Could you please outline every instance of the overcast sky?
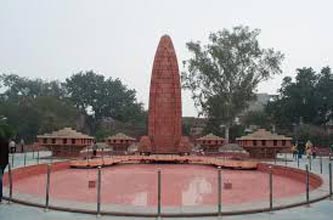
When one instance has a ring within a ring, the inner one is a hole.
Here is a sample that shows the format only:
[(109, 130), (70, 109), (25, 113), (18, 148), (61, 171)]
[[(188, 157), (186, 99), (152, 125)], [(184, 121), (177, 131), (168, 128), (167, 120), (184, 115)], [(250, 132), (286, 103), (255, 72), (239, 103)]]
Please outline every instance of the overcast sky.
[[(272, 47), (283, 52), (286, 58), (283, 64), (283, 74), (259, 85), (258, 92), (275, 93), (285, 75), (295, 76), (295, 69), (300, 67), (311, 66), (317, 70), (326, 65), (332, 65), (333, 55), (333, 1), (281, 0), (277, 1), (259, 0), (164, 0), (38, 0), (0, 0), (0, 73), (13, 73), (23, 76), (44, 78), (50, 80), (58, 79), (63, 80), (72, 74), (82, 70), (94, 70), (108, 77), (119, 78), (129, 87), (137, 90), (139, 101), (144, 102), (147, 108), (150, 79), (153, 57), (160, 37), (164, 34), (169, 34), (172, 38), (180, 65), (182, 60), (186, 59), (190, 56), (185, 46), (186, 42), (193, 40), (207, 41), (209, 33), (242, 24), (261, 29), (260, 42), (263, 47)], [(193, 116), (197, 114), (188, 92), (183, 92), (183, 116)]]

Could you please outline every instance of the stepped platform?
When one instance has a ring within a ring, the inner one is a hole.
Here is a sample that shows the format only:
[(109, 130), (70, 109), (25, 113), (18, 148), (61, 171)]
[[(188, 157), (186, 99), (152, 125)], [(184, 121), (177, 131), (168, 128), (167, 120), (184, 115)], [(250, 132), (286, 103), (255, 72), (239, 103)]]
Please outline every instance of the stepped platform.
[(189, 164), (193, 164), (210, 165), (223, 168), (241, 169), (248, 170), (252, 170), (257, 169), (257, 162), (255, 161), (232, 160), (223, 158), (217, 158), (201, 156), (192, 156), (166, 155), (151, 155), (147, 156), (137, 155), (130, 155), (107, 157), (101, 157), (92, 159), (78, 160), (74, 160), (70, 162), (70, 167), (73, 168), (82, 168), (80, 169), (89, 168), (105, 167), (112, 166), (117, 164), (142, 163), (158, 163)]

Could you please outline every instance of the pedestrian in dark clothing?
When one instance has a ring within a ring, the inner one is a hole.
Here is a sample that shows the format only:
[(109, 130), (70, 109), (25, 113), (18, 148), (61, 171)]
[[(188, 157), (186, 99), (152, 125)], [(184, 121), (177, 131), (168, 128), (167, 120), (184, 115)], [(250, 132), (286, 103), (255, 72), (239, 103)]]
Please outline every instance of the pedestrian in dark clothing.
[(23, 139), (22, 138), (20, 142), (21, 148), (21, 153), (24, 153), (25, 152), (24, 147), (25, 143)]
[(5, 169), (8, 164), (8, 154), (9, 156), (8, 141), (6, 139), (2, 138), (0, 138), (0, 202), (2, 201), (3, 193), (3, 184), (2, 180), (4, 172)]
[(315, 159), (317, 154), (317, 149), (318, 148), (314, 147), (312, 149), (312, 155), (313, 159)]
[(96, 141), (94, 141), (93, 144), (93, 157), (96, 157), (97, 155), (97, 149), (98, 147)]

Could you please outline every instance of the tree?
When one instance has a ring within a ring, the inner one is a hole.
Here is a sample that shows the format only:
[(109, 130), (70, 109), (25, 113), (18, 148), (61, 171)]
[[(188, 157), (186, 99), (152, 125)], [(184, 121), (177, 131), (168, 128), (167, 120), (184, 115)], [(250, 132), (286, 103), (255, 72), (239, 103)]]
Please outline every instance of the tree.
[(0, 95), (0, 115), (6, 118), (6, 122), (11, 129), (16, 132), (17, 137), (25, 139), (28, 142), (32, 142), (38, 133), (50, 132), (57, 129), (67, 126), (73, 127), (77, 127), (77, 120), (80, 116), (79, 113), (74, 106), (65, 95), (64, 89), (61, 83), (57, 81), (50, 81), (50, 82), (39, 79), (31, 79), (12, 74), (8, 75), (4, 74), (0, 76), (0, 84), (4, 91)]
[(15, 134), (15, 132), (13, 128), (9, 125), (8, 124), (5, 117), (0, 115), (0, 139), (8, 139), (14, 136)]
[(73, 102), (78, 109), (85, 114), (90, 115), (92, 123), (92, 130), (95, 131), (98, 123), (101, 119), (109, 117), (123, 122), (134, 121), (139, 121), (144, 119), (143, 105), (136, 100), (136, 91), (132, 89), (128, 89), (119, 79), (106, 78), (102, 75), (96, 73), (92, 71), (88, 71), (86, 72), (81, 72), (73, 75), (66, 80), (65, 86), (67, 91), (67, 95)]
[(267, 109), (266, 107), (267, 114), (271, 115), (274, 120), (278, 126), (286, 128), (290, 127), (294, 124), (311, 123), (315, 124), (318, 119), (317, 115), (318, 111), (318, 97), (316, 97), (316, 89), (318, 78), (318, 76), (315, 71), (311, 68), (301, 68), (296, 70), (296, 74), (297, 73), (295, 82), (293, 82), (291, 77), (285, 77), (279, 90), (279, 95), (277, 99), (272, 102), (268, 104)]
[(79, 117), (79, 113), (67, 99), (58, 99), (57, 97), (49, 96), (40, 96), (33, 99), (28, 97), (20, 97), (19, 102), (16, 102), (12, 100), (8, 100), (1, 102), (0, 109), (0, 114), (5, 116), (7, 119), (7, 123), (15, 130), (18, 137), (24, 139), (28, 142), (32, 142), (37, 134), (49, 132), (65, 127), (72, 127), (76, 128), (77, 120)]
[(211, 33), (209, 37), (209, 44), (202, 46), (200, 42), (191, 42), (187, 43), (187, 48), (192, 53), (193, 57), (183, 62), (187, 71), (182, 72), (183, 88), (190, 90), (194, 101), (199, 113), (208, 117), (209, 122), (213, 122), (216, 130), (224, 123), (225, 129), (225, 139), (229, 140), (229, 129), (235, 119), (248, 105), (248, 101), (254, 98), (254, 91), (259, 83), (270, 78), (273, 75), (281, 73), (280, 65), (284, 57), (281, 52), (277, 52), (272, 49), (262, 49), (257, 39), (260, 32), (258, 29), (252, 30), (248, 27), (241, 26), (237, 26), (230, 31), (225, 29), (216, 33)]
[(1, 96), (4, 98), (18, 101), (19, 97), (26, 97), (35, 98), (39, 96), (53, 96), (61, 98), (63, 97), (65, 92), (63, 86), (60, 82), (56, 81), (52, 81), (48, 82), (41, 79), (30, 79), (13, 74), (0, 74), (0, 80), (1, 84), (6, 90)]
[(272, 124), (270, 118), (265, 111), (247, 111), (241, 118), (241, 124), (246, 125), (244, 126), (256, 125), (262, 128), (270, 129)]
[(333, 74), (330, 67), (323, 67), (318, 77), (318, 82), (316, 86), (315, 98), (317, 96), (318, 112), (317, 122), (322, 125), (326, 125), (329, 121), (333, 120)]

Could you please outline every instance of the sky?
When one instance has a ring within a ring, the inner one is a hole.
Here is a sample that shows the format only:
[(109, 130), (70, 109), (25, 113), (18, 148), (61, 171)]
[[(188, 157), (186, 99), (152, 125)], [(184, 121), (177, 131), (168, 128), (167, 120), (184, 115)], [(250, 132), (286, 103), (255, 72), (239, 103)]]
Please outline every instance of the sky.
[[(296, 68), (307, 67), (311, 66), (318, 71), (323, 67), (328, 65), (333, 66), (333, 15), (332, 11), (333, 1), (315, 0), (282, 0), (276, 1), (258, 0), (116, 0), (0, 0), (0, 73), (11, 73), (33, 78), (42, 78), (48, 80), (63, 80), (71, 75), (80, 71), (93, 70), (108, 77), (119, 78), (130, 88), (136, 89), (138, 100), (148, 106), (150, 78), (154, 54), (160, 37), (165, 34), (171, 35), (177, 55), (179, 64), (190, 57), (185, 44), (190, 41), (200, 41), (206, 44), (209, 33), (240, 25), (248, 25), (251, 29), (258, 28), (262, 30), (258, 41), (263, 48), (273, 48), (284, 53), (285, 57), (282, 67), (284, 73), (258, 85), (257, 91), (274, 94), (280, 86), (283, 77), (288, 76), (294, 77)], [(183, 116), (196, 116), (197, 112), (190, 97), (190, 92), (182, 91)], [(183, 70), (182, 64), (179, 70)]]

